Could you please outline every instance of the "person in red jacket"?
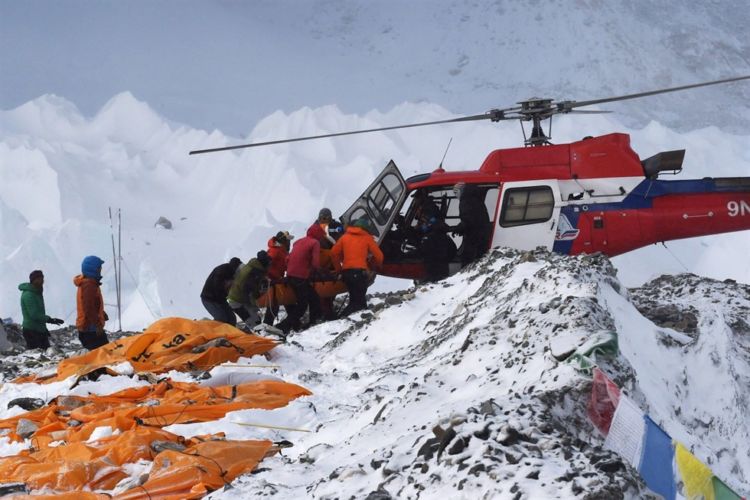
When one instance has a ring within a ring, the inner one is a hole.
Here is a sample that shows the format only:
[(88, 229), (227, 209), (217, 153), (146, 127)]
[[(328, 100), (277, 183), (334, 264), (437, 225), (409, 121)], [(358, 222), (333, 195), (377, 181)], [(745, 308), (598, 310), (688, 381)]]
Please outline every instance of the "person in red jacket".
[(287, 231), (281, 231), (268, 240), (268, 248), (267, 252), (271, 260), (267, 276), (271, 283), (268, 289), (268, 299), (263, 321), (266, 324), (273, 325), (275, 319), (278, 315), (279, 307), (275, 300), (274, 289), (273, 285), (281, 281), (284, 277), (286, 272), (291, 242), (294, 237)]
[(83, 347), (89, 350), (95, 349), (109, 342), (104, 327), (105, 323), (108, 319), (107, 315), (104, 310), (104, 304), (100, 288), (102, 276), (101, 271), (104, 261), (96, 256), (87, 256), (82, 260), (82, 273), (74, 278), (74, 284), (78, 287), (77, 296), (77, 318), (76, 323), (79, 339)]
[(384, 259), (383, 254), (369, 231), (369, 220), (361, 218), (352, 223), (331, 250), (331, 255), (335, 269), (341, 271), (343, 280), (349, 291), (349, 303), (342, 313), (343, 316), (366, 308), (366, 291), (372, 280), (370, 269), (376, 270), (381, 267)]
[(311, 276), (317, 274), (320, 270), (320, 242), (325, 236), (324, 231), (317, 221), (308, 228), (306, 236), (295, 243), (289, 255), (287, 267), (287, 281), (293, 290), (297, 300), (296, 304), (288, 308), (288, 316), (277, 325), (286, 335), (291, 329), (300, 330), (300, 321), (309, 307), (310, 311), (309, 318), (309, 325), (314, 324), (320, 316), (320, 302), (311, 282)]

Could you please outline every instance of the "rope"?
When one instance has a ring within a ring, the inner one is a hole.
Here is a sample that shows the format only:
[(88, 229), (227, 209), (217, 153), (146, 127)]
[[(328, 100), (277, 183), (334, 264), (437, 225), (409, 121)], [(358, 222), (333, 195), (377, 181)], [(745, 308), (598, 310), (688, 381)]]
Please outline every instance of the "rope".
[(232, 421), (232, 423), (243, 426), (257, 427), (261, 428), (265, 428), (279, 430), (284, 430), (304, 432), (313, 432), (309, 430), (297, 428), (280, 426), (275, 426), (262, 424), (252, 423), (247, 423)]
[(664, 247), (672, 256), (683, 268), (686, 272), (690, 272), (689, 270), (679, 258), (666, 246), (665, 242), (661, 242)]

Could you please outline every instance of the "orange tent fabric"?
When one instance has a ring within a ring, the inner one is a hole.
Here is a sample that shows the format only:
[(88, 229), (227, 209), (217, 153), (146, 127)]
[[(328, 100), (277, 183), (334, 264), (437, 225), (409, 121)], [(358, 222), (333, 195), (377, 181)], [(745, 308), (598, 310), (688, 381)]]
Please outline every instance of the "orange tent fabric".
[[(148, 498), (146, 491), (155, 490), (150, 498), (159, 498), (160, 481), (172, 481), (170, 488), (182, 496), (173, 496), (165, 498), (196, 498), (223, 485), (238, 475), (253, 469), (268, 454), (276, 451), (270, 441), (225, 441), (221, 435), (186, 440), (181, 437), (159, 429), (138, 427), (124, 433), (99, 440), (93, 443), (80, 442), (45, 448), (37, 451), (27, 451), (17, 456), (0, 458), (0, 484), (22, 482), (31, 490), (46, 488), (61, 492), (77, 491), (83, 489), (104, 491), (113, 489), (120, 481), (129, 476), (121, 465), (142, 460), (154, 460), (154, 466), (145, 485), (126, 492), (125, 498)], [(153, 444), (166, 442), (183, 447), (182, 451), (165, 450), (157, 454)], [(196, 496), (189, 495), (191, 491), (201, 493)]]
[[(270, 300), (279, 305), (287, 305), (296, 303), (296, 297), (290, 285), (283, 284), (276, 284), (269, 288), (269, 291), (256, 300), (260, 307), (267, 307)], [(319, 297), (324, 298), (329, 298), (348, 291), (346, 285), (341, 281), (322, 281), (313, 283), (314, 288)]]
[(165, 318), (154, 323), (141, 334), (116, 340), (83, 355), (64, 360), (59, 363), (56, 376), (45, 379), (20, 379), (15, 382), (27, 381), (47, 382), (65, 379), (73, 375), (80, 377), (100, 369), (126, 361), (131, 363), (135, 370), (157, 373), (173, 370), (185, 371), (198, 369), (205, 370), (227, 361), (235, 361), (242, 356), (247, 357), (268, 352), (278, 343), (274, 340), (246, 333), (225, 323), (208, 320), (192, 320), (181, 318)]
[(159, 454), (155, 459), (148, 481), (141, 485), (115, 497), (119, 500), (141, 500), (152, 499), (171, 500), (196, 499), (229, 483), (241, 474), (253, 470), (262, 459), (276, 451), (270, 441), (207, 441), (193, 446), (183, 452), (165, 451)]
[[(86, 441), (97, 427), (106, 426), (123, 431), (142, 425), (161, 427), (181, 423), (210, 421), (220, 419), (228, 412), (252, 408), (273, 409), (285, 406), (293, 399), (312, 394), (306, 389), (297, 385), (280, 381), (260, 380), (233, 386), (205, 387), (192, 383), (166, 381), (150, 386), (126, 389), (107, 396), (61, 396), (45, 407), (0, 421), (0, 429), (10, 429), (9, 437), (18, 441), (23, 439), (14, 432), (20, 419), (27, 419), (39, 426), (32, 438), (36, 446), (41, 446), (55, 440), (64, 439), (69, 442)], [(71, 421), (81, 422), (81, 425), (71, 426)]]

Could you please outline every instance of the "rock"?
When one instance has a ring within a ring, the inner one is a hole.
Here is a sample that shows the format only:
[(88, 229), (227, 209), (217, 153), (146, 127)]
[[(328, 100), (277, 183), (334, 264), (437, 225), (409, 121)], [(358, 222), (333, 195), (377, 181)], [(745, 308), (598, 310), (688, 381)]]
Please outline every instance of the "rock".
[(388, 491), (384, 489), (380, 486), (377, 490), (370, 492), (364, 500), (392, 500), (392, 497)]
[(152, 442), (150, 446), (153, 451), (158, 454), (163, 451), (168, 450), (180, 452), (184, 451), (186, 448), (185, 446), (179, 443), (170, 441), (157, 441)]
[(32, 421), (27, 419), (22, 418), (17, 422), (16, 434), (25, 439), (28, 438), (34, 434), (38, 428), (37, 424)]
[(45, 401), (39, 398), (34, 398), (22, 397), (11, 400), (8, 404), (6, 408), (10, 408), (14, 406), (18, 406), (27, 411), (30, 411), (38, 409), (46, 405)]
[(155, 221), (154, 227), (158, 226), (168, 230), (171, 230), (173, 227), (172, 222), (168, 219), (166, 217), (160, 216), (156, 222)]

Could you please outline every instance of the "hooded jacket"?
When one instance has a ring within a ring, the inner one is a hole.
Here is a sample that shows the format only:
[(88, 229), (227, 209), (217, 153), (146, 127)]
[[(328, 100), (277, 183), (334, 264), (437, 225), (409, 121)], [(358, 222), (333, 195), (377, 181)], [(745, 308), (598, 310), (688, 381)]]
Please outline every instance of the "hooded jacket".
[(314, 222), (307, 231), (306, 236), (295, 242), (288, 259), (287, 276), (302, 279), (309, 279), (312, 270), (316, 270), (320, 268), (320, 240), (325, 237), (324, 231), (317, 222)]
[(222, 264), (214, 268), (208, 277), (201, 292), (201, 298), (207, 300), (217, 302), (223, 302), (227, 299), (228, 290), (227, 283), (232, 283), (237, 269), (239, 267), (239, 263), (236, 265), (230, 262)]
[(253, 258), (248, 263), (241, 267), (232, 284), (227, 296), (230, 301), (245, 305), (256, 306), (256, 300), (261, 294), (262, 283), (266, 278), (267, 269), (261, 263), (257, 258)]
[(346, 230), (345, 234), (341, 237), (331, 251), (331, 256), (334, 266), (337, 271), (351, 269), (368, 269), (368, 258), (371, 254), (373, 260), (372, 264), (375, 269), (379, 269), (382, 265), (384, 258), (383, 254), (371, 234), (359, 227), (349, 226)]
[(23, 319), (22, 328), (38, 332), (47, 332), (46, 321), (52, 319), (46, 313), (42, 289), (36, 287), (29, 283), (23, 283), (18, 285), (18, 289), (22, 292), (20, 300)]
[(82, 275), (77, 275), (72, 281), (78, 289), (77, 294), (77, 313), (76, 326), (79, 331), (84, 331), (103, 330), (106, 321), (104, 310), (104, 305), (100, 287), (99, 279)]
[(283, 278), (287, 268), (287, 264), (289, 253), (283, 244), (280, 243), (273, 237), (268, 240), (268, 248), (267, 253), (271, 259), (271, 263), (268, 270), (268, 278), (275, 281)]

